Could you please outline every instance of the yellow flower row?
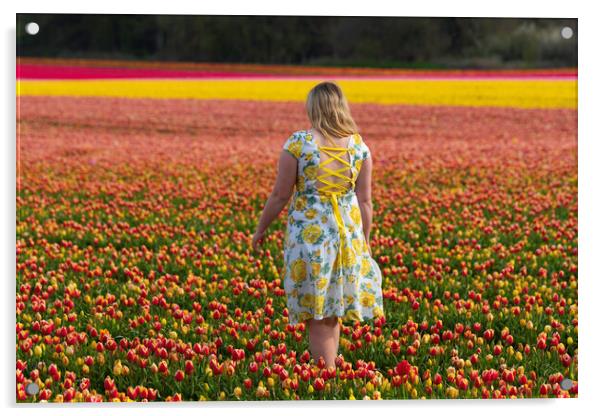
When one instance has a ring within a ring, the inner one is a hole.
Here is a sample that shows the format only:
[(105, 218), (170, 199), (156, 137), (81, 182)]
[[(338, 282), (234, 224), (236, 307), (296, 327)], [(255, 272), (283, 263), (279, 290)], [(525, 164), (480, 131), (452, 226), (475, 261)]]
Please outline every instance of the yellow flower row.
[[(493, 106), (533, 108), (577, 108), (577, 80), (493, 80), (489, 79), (398, 80), (336, 80), (345, 92), (350, 102), (362, 103), (432, 105)], [(271, 101), (304, 101), (309, 90), (319, 81), (315, 80), (174, 80), (126, 80), (17, 80), (17, 95), (60, 96), (95, 96), (151, 98), (233, 99)]]

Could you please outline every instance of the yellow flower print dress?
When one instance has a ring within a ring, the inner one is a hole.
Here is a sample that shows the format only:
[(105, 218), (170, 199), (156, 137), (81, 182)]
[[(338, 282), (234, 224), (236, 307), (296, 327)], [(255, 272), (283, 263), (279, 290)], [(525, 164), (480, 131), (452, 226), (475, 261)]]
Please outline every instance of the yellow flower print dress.
[[(381, 270), (375, 260), (370, 256), (363, 232), (361, 214), (355, 190), (355, 183), (363, 161), (370, 156), (370, 150), (357, 133), (349, 141), (347, 147), (330, 146), (319, 146), (308, 130), (300, 130), (293, 133), (285, 142), (283, 148), (297, 159), (297, 176), (295, 193), (289, 204), (283, 254), (284, 258), (283, 278), (290, 324), (296, 324), (311, 318), (321, 319), (335, 315), (347, 321), (360, 321), (384, 315), (383, 307)], [(335, 160), (345, 168), (337, 172), (347, 177), (348, 185), (343, 189), (341, 179), (334, 180), (333, 169), (329, 163)]]

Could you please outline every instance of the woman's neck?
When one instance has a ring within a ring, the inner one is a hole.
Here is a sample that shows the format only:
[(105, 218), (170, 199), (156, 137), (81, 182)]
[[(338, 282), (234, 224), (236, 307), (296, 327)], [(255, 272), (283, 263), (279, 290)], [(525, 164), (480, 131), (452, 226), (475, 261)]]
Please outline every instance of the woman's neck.
[[(312, 135), (320, 138), (324, 140), (326, 140), (326, 136), (325, 138), (319, 131), (312, 127), (309, 130)], [(338, 142), (344, 142), (345, 140), (346, 139), (350, 137), (351, 136), (347, 136), (339, 138), (331, 137), (329, 138), (331, 139)]]

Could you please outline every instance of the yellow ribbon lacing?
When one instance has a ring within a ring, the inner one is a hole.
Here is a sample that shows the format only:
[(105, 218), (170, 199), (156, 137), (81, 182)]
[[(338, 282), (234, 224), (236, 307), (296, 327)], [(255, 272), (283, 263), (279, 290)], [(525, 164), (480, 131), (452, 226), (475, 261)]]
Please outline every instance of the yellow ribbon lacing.
[[(340, 173), (351, 168), (351, 164), (339, 156), (348, 151), (348, 148), (338, 147), (328, 136), (327, 138), (334, 146), (322, 146), (318, 145), (319, 149), (324, 151), (330, 158), (320, 163), (318, 168), (322, 168), (326, 173), (319, 175), (316, 179), (325, 184), (326, 186), (317, 189), (321, 193), (329, 194), (340, 236), (340, 241), (338, 255), (339, 270), (342, 270), (343, 241), (345, 241), (346, 229), (340, 213), (337, 197), (350, 190), (340, 183), (332, 182), (325, 179), (326, 177), (333, 176), (339, 177), (353, 186), (354, 180)], [(338, 160), (346, 166), (336, 170), (331, 169), (325, 166), (335, 159)], [(334, 188), (339, 190), (331, 190), (328, 188)]]

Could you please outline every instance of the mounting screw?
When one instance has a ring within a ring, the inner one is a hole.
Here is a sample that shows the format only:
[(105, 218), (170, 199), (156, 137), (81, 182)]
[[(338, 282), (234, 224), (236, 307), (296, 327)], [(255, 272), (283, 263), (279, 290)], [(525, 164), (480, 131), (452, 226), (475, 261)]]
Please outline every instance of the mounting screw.
[(38, 385), (37, 384), (32, 382), (27, 385), (25, 389), (27, 395), (28, 394), (30, 396), (36, 395), (39, 391), (40, 390)]
[(565, 378), (560, 381), (560, 387), (564, 390), (568, 390), (573, 386), (573, 382), (571, 379)]
[(33, 22), (30, 22), (26, 24), (25, 29), (26, 33), (27, 33), (30, 35), (36, 35), (39, 31), (39, 26), (37, 23)]

